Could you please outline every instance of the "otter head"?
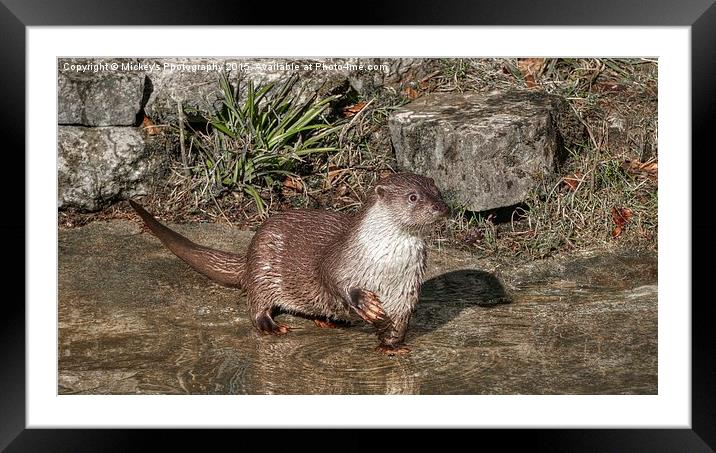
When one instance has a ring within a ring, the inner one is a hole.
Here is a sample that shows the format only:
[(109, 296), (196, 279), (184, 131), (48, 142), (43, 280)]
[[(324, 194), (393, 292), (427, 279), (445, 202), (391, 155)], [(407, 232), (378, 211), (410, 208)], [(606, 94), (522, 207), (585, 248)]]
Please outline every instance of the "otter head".
[(428, 226), (449, 215), (449, 210), (432, 178), (426, 177), (411, 173), (397, 173), (384, 178), (374, 189), (376, 201), (388, 207), (396, 222), (409, 231), (420, 232)]

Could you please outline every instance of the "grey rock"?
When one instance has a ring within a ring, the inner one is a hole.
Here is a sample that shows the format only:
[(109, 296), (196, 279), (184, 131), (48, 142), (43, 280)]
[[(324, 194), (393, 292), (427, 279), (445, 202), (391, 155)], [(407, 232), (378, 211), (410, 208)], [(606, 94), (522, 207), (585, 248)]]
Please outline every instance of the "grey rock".
[(156, 122), (163, 123), (176, 123), (178, 116), (178, 103), (181, 103), (183, 108), (190, 119), (195, 116), (191, 111), (206, 112), (215, 112), (221, 105), (222, 96), (219, 86), (219, 76), (222, 71), (226, 71), (230, 78), (233, 72), (225, 59), (203, 59), (192, 58), (188, 59), (158, 59), (146, 60), (142, 62), (153, 68), (147, 75), (149, 82), (149, 94), (145, 108), (146, 114)]
[(245, 83), (250, 80), (257, 86), (272, 82), (282, 83), (293, 74), (301, 75), (293, 90), (303, 101), (315, 95), (321, 97), (354, 89), (360, 96), (369, 96), (378, 91), (398, 84), (409, 76), (420, 78), (436, 67), (436, 59), (397, 58), (270, 59), (266, 58), (156, 58), (136, 59), (94, 58), (59, 59), (59, 124), (94, 126), (133, 125), (137, 116), (142, 110), (157, 123), (177, 123), (179, 101), (189, 117), (198, 119), (202, 114), (213, 113), (222, 105), (222, 95), (218, 82), (220, 73), (225, 72), (232, 81), (239, 79)]
[(527, 91), (514, 91), (506, 93), (470, 94), (435, 93), (419, 99), (395, 111), (388, 121), (398, 164), (402, 168), (432, 177), (451, 202), (472, 211), (480, 211), (513, 205), (524, 201), (529, 190), (535, 188), (554, 171), (556, 154), (560, 145), (556, 118), (563, 109), (563, 101), (559, 97), (543, 93)]
[(60, 126), (58, 133), (58, 209), (73, 207), (91, 211), (99, 210), (115, 200), (146, 193), (152, 177), (161, 170), (164, 157), (151, 151), (151, 142), (147, 142), (138, 129), (133, 127), (96, 127)]
[(425, 76), (437, 67), (437, 60), (433, 59), (417, 58), (360, 58), (347, 60), (348, 62), (358, 66), (366, 67), (380, 65), (386, 66), (387, 70), (376, 71), (355, 69), (348, 71), (346, 75), (352, 88), (361, 95), (366, 96), (385, 88), (393, 88), (411, 74), (415, 79), (419, 79)]
[[(234, 84), (239, 79), (244, 85), (250, 80), (256, 87), (273, 82), (280, 84), (294, 74), (301, 76), (292, 90), (301, 101), (316, 95), (321, 97), (344, 92), (352, 88), (360, 95), (369, 95), (387, 85), (398, 83), (410, 70), (419, 75), (426, 73), (434, 60), (422, 59), (368, 59), (364, 58), (324, 59), (211, 59), (189, 58), (185, 59), (143, 59), (142, 64), (154, 69), (147, 72), (151, 87), (145, 110), (148, 116), (160, 122), (176, 123), (178, 109), (177, 102), (181, 102), (184, 109), (189, 112), (196, 111), (198, 115), (216, 112), (221, 106), (223, 97), (218, 83), (220, 72), (224, 71)], [(245, 100), (245, 91), (239, 90), (239, 101)]]
[(168, 59), (148, 60), (144, 62), (155, 69), (148, 75), (151, 85), (151, 93), (148, 98), (145, 110), (148, 116), (159, 122), (166, 123), (177, 123), (179, 102), (189, 119), (200, 119), (203, 115), (216, 113), (222, 106), (223, 96), (219, 83), (220, 76), (223, 71), (234, 86), (240, 82), (239, 101), (243, 102), (246, 98), (246, 86), (250, 80), (256, 87), (273, 82), (279, 84), (289, 79), (292, 74), (299, 74), (300, 78), (294, 86), (292, 91), (302, 100), (306, 100), (315, 95), (326, 96), (347, 85), (346, 77), (337, 72), (304, 70), (304, 66), (310, 62), (305, 60), (251, 59)]
[(112, 72), (106, 71), (96, 72), (75, 72), (63, 71), (58, 74), (58, 123), (62, 125), (107, 126), (130, 126), (134, 125), (142, 108), (145, 78), (143, 74), (135, 72)]

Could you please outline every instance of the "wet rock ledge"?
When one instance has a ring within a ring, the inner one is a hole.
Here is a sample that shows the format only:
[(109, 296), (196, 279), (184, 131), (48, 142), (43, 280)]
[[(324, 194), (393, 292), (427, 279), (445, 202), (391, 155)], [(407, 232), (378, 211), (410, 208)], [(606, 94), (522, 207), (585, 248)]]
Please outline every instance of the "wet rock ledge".
[[(254, 330), (248, 318), (244, 299), (237, 291), (213, 284), (166, 251), (152, 235), (140, 232), (139, 223), (116, 220), (59, 232), (59, 394), (657, 394), (657, 261), (655, 253), (582, 253), (525, 264), (477, 258), (455, 250), (430, 250), (429, 274), (406, 339), (413, 353), (393, 359), (373, 352), (377, 339), (368, 326), (360, 325), (338, 329), (317, 329), (311, 321), (282, 314), (280, 319), (296, 329), (284, 337), (263, 337)], [(200, 243), (225, 250), (244, 251), (252, 234), (225, 226), (196, 224), (175, 226), (178, 230)]]

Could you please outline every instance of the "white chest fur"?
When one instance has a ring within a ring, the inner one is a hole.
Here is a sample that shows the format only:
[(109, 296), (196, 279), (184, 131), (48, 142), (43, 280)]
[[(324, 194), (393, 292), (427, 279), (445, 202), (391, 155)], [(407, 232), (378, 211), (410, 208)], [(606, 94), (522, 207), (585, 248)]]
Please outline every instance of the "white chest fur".
[(350, 285), (367, 289), (376, 293), (381, 300), (385, 310), (389, 313), (406, 310), (407, 306), (412, 308), (417, 299), (417, 292), (422, 281), (425, 265), (425, 245), (423, 239), (405, 231), (396, 224), (393, 216), (380, 205), (373, 207), (363, 220), (358, 230), (351, 254), (355, 257), (358, 269), (353, 269)]

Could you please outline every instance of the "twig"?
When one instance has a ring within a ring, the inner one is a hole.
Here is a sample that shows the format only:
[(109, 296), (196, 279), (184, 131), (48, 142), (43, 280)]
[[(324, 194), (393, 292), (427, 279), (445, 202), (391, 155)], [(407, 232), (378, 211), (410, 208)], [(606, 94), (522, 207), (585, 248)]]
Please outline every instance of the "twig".
[(210, 190), (210, 195), (216, 206), (219, 210), (222, 216), (227, 222), (229, 225), (233, 225), (233, 224), (228, 218), (221, 207), (218, 203), (212, 192)]
[(358, 112), (354, 115), (350, 122), (341, 130), (341, 134), (339, 136), (339, 141), (338, 139), (339, 146), (342, 146), (344, 137), (346, 132), (351, 128), (356, 121), (367, 108), (374, 102), (375, 98), (373, 98)]
[(587, 130), (589, 136), (595, 149), (596, 150), (600, 149), (591, 131), (591, 129), (575, 108), (570, 102), (569, 104), (575, 114), (579, 120)]
[(420, 83), (425, 82), (438, 75), (442, 73), (440, 72), (442, 71), (438, 70), (431, 73), (424, 77), (419, 81)]
[(185, 145), (184, 124), (184, 116), (182, 104), (180, 99), (177, 99), (178, 113), (178, 117), (180, 137), (180, 144), (181, 156), (183, 168), (183, 172), (186, 177), (190, 176), (189, 175), (187, 156)]

